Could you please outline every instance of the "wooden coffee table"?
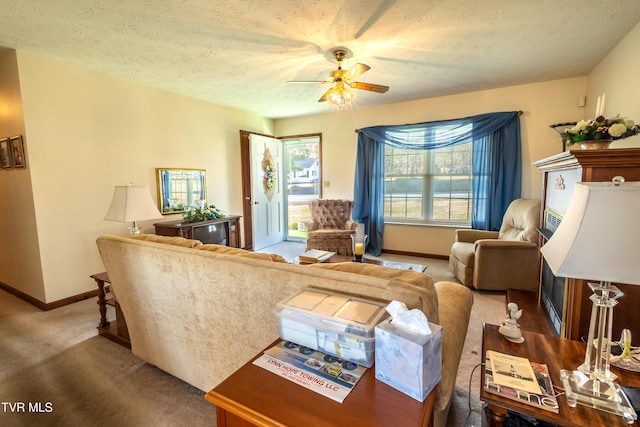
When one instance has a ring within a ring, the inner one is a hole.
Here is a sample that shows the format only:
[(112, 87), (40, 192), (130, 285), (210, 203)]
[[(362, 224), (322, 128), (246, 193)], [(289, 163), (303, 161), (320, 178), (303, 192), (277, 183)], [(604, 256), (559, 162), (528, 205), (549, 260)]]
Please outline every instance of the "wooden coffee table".
[[(369, 368), (343, 402), (339, 403), (296, 384), (253, 364), (253, 359), (205, 395), (205, 399), (216, 406), (217, 427), (266, 426), (311, 426), (330, 425), (334, 427), (397, 427), (425, 426), (430, 424), (435, 396), (435, 389), (427, 397), (424, 402), (420, 402), (375, 379), (375, 367)], [(280, 341), (276, 340), (272, 345)]]
[[(568, 340), (523, 330), (522, 333), (525, 340), (522, 344), (513, 343), (505, 339), (498, 331), (499, 327), (495, 325), (485, 324), (483, 330), (482, 358), (490, 350), (525, 358), (535, 362), (547, 364), (553, 385), (563, 387), (560, 378), (560, 369), (575, 369), (584, 361), (585, 349), (585, 344), (581, 342)], [(500, 427), (509, 409), (514, 411), (546, 422), (561, 426), (624, 426), (628, 425), (621, 416), (615, 415), (578, 404), (575, 408), (569, 407), (564, 394), (558, 396), (559, 414), (544, 410), (485, 391), (485, 371), (484, 364), (481, 370), (481, 382), (480, 399), (487, 404), (491, 417), (491, 426)], [(618, 375), (618, 384), (634, 387), (640, 387), (640, 374), (611, 367), (612, 372)]]

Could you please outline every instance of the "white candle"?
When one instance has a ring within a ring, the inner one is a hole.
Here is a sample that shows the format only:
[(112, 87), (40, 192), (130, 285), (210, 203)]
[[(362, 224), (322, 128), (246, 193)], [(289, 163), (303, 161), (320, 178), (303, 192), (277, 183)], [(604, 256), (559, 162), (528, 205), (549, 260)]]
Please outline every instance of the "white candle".
[(601, 101), (601, 97), (599, 96), (597, 99), (597, 101), (595, 113), (595, 117), (598, 117), (600, 112)]
[(602, 101), (600, 105), (600, 115), (604, 116), (605, 112), (604, 113), (605, 103), (605, 94), (603, 94), (602, 97)]
[(364, 244), (362, 243), (355, 243), (354, 248), (354, 254), (357, 255), (363, 255), (364, 249)]

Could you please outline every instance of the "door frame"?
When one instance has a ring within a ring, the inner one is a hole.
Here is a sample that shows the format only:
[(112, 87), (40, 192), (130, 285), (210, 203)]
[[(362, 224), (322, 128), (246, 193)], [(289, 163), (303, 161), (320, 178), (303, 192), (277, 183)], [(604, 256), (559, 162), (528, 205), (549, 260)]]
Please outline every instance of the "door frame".
[(244, 249), (253, 250), (253, 227), (252, 225), (253, 219), (252, 198), (251, 154), (250, 137), (251, 134), (259, 135), (280, 140), (287, 139), (292, 139), (315, 136), (319, 138), (319, 144), (320, 166), (319, 174), (320, 198), (322, 198), (322, 190), (323, 186), (322, 173), (322, 133), (316, 133), (279, 137), (275, 137), (271, 135), (248, 131), (244, 130), (240, 130), (240, 150), (241, 172), (242, 203), (243, 217), (243, 223)]

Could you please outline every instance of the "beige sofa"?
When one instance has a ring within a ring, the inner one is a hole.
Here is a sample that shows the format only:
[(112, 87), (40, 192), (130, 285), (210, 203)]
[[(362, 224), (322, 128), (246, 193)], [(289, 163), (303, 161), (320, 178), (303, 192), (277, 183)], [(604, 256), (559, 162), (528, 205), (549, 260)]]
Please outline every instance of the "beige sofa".
[(434, 411), (434, 426), (445, 426), (473, 301), (472, 293), (465, 287), (451, 282), (433, 283), (429, 275), (377, 266), (348, 263), (305, 266), (283, 262), (282, 257), (256, 253), (215, 245), (201, 245), (198, 241), (144, 234), (136, 239), (102, 235), (96, 241), (116, 297), (127, 321), (133, 354), (207, 393), (280, 335), (273, 309), (278, 302), (304, 287), (311, 286), (385, 300), (398, 300), (406, 303), (408, 307), (422, 309), (429, 320), (443, 326), (443, 375), (438, 386)]

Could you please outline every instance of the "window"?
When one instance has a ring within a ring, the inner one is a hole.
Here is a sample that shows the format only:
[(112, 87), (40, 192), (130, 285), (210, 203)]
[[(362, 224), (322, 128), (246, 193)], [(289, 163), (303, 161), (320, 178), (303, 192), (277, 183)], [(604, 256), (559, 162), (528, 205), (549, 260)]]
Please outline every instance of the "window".
[[(472, 178), (472, 145), (470, 141), (462, 144), (430, 150), (397, 148), (385, 146), (384, 214), (386, 220), (447, 224), (470, 224), (472, 208), (471, 190)], [(446, 140), (447, 134), (450, 130), (442, 126), (430, 131), (437, 140)], [(418, 135), (411, 135), (406, 138), (418, 137), (424, 140), (424, 131)]]

